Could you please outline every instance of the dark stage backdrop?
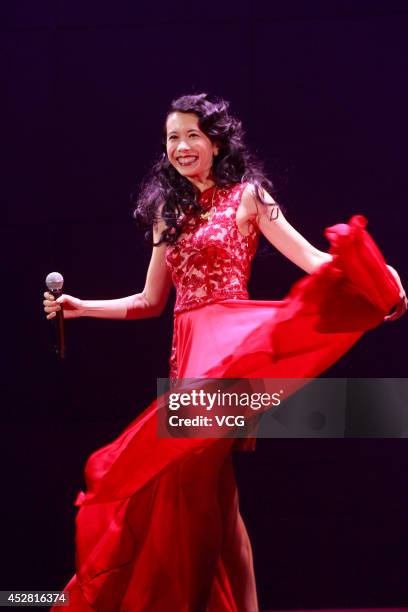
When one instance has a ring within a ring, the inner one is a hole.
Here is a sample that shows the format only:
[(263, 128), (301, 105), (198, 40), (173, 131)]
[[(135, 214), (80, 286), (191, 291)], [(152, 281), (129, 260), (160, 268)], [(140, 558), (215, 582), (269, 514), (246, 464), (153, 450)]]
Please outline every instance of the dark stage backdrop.
[[(288, 220), (319, 248), (326, 248), (323, 229), (356, 213), (367, 215), (372, 235), (407, 285), (407, 121), (407, 2), (390, 0), (226, 1), (186, 2), (25, 0), (1, 4), (1, 56), (3, 77), (2, 114), (4, 222), (1, 242), (9, 275), (3, 286), (4, 382), (6, 393), (1, 412), (1, 589), (60, 589), (74, 571), (74, 498), (82, 485), (83, 462), (92, 451), (113, 439), (154, 397), (157, 376), (165, 376), (171, 336), (172, 302), (161, 319), (130, 322), (85, 319), (67, 322), (68, 359), (61, 365), (52, 355), (52, 331), (42, 312), (43, 280), (49, 271), (60, 270), (66, 279), (65, 292), (84, 298), (114, 298), (142, 291), (150, 253), (132, 220), (128, 193), (137, 186), (159, 152), (162, 122), (170, 100), (180, 94), (207, 91), (231, 100), (231, 109), (242, 118), (250, 146), (264, 161)], [(261, 606), (272, 609), (408, 605), (407, 439), (369, 440), (292, 440), (259, 440), (256, 453), (236, 455), (242, 510), (253, 543)], [(328, 373), (333, 376), (406, 377), (407, 318), (372, 331)], [(280, 299), (303, 273), (276, 252), (256, 260), (250, 286), (252, 298)]]

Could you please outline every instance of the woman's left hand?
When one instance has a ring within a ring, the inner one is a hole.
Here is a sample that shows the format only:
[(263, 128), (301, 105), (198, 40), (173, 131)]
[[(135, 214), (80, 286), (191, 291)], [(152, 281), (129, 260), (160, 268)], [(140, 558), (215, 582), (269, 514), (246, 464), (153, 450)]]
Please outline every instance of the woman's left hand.
[(396, 306), (394, 311), (389, 315), (384, 318), (384, 321), (394, 321), (398, 319), (405, 314), (408, 308), (408, 301), (405, 290), (402, 285), (400, 278), (396, 270), (387, 264), (387, 268), (389, 269), (397, 283), (400, 290), (400, 302)]

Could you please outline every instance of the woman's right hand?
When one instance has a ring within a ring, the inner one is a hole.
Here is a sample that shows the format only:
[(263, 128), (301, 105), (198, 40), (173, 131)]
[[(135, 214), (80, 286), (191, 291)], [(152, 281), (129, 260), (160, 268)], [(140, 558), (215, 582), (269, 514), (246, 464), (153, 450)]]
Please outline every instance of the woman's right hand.
[(64, 319), (81, 317), (83, 313), (83, 305), (81, 300), (67, 294), (62, 294), (56, 301), (54, 296), (49, 292), (45, 292), (43, 304), (45, 313), (47, 313), (47, 319), (51, 319), (56, 317), (56, 313), (61, 310), (61, 305), (63, 305)]

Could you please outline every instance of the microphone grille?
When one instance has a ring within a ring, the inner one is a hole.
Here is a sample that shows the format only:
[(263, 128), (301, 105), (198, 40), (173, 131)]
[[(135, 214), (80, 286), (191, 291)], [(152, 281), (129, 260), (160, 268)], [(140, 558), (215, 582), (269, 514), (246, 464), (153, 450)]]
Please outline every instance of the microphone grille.
[(52, 272), (47, 275), (45, 282), (47, 287), (50, 291), (61, 290), (63, 286), (64, 281), (63, 277), (60, 273), (56, 272)]

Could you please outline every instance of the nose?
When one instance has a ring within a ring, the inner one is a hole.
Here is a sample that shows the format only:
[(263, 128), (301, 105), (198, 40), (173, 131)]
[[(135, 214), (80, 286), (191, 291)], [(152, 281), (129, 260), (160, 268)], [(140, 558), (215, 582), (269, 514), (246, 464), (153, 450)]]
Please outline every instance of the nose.
[(184, 151), (189, 150), (189, 146), (186, 142), (182, 141), (178, 142), (177, 151), (181, 152)]

